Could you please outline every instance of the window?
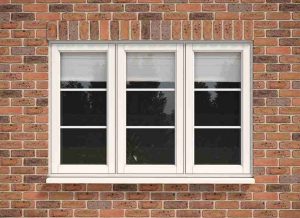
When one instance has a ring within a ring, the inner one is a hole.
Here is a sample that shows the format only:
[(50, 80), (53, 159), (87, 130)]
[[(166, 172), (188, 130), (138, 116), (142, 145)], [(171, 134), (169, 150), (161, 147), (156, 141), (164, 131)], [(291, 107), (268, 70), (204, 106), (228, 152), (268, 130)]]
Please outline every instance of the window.
[(218, 182), (218, 178), (222, 178), (219, 182), (252, 182), (251, 177), (251, 80), (250, 76), (251, 44), (244, 42), (166, 43), (74, 43), (51, 43), (51, 130), (50, 175), (47, 182), (161, 182), (175, 183), (182, 182)]

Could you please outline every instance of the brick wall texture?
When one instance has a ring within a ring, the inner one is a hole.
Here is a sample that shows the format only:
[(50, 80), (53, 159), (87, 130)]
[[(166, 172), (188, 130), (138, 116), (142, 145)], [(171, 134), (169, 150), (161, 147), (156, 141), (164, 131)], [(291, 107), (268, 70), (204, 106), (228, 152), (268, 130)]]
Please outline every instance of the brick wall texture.
[[(0, 0), (0, 150), (0, 217), (202, 217), (206, 218), (223, 217), (269, 217), (300, 218), (300, 212), (300, 0), (295, 0)], [(252, 40), (254, 44), (253, 77), (254, 145), (254, 171), (256, 183), (252, 185), (191, 184), (163, 185), (159, 184), (129, 185), (97, 184), (45, 184), (48, 167), (48, 66), (48, 40)]]

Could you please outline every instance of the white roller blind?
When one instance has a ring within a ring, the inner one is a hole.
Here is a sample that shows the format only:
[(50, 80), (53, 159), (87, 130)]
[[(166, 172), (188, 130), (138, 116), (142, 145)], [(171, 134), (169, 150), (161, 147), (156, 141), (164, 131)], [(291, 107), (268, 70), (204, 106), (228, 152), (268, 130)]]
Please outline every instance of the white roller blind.
[(106, 53), (99, 53), (91, 52), (87, 53), (83, 52), (82, 53), (76, 52), (66, 52), (61, 54), (61, 80), (64, 81), (106, 81), (107, 73), (107, 57)]
[(203, 52), (195, 53), (195, 81), (198, 82), (241, 82), (241, 57), (240, 53), (236, 52), (207, 52), (201, 53)]
[(171, 82), (175, 82), (175, 53), (163, 52), (127, 52), (127, 81), (150, 81)]

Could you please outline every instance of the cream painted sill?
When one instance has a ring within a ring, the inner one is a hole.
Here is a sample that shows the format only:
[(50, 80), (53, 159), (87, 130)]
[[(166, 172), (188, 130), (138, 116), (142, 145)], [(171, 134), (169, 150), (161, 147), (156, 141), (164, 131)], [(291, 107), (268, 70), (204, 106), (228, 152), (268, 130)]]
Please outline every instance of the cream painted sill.
[(161, 178), (142, 178), (138, 177), (136, 178), (132, 177), (122, 178), (84, 178), (64, 177), (51, 177), (47, 178), (46, 183), (120, 183), (124, 184), (128, 183), (132, 184), (133, 183), (153, 183), (160, 184), (164, 183), (173, 184), (183, 183), (214, 184), (254, 184), (256, 179), (252, 178), (165, 178), (167, 177)]

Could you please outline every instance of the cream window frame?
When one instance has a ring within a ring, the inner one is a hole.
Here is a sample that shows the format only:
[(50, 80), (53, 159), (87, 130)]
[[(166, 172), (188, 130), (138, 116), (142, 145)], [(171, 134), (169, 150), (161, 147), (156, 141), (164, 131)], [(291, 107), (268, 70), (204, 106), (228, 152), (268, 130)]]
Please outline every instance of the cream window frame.
[[(50, 122), (49, 139), (50, 143), (49, 154), (49, 175), (47, 179), (47, 183), (80, 183), (84, 182), (89, 183), (201, 183), (254, 183), (252, 176), (252, 93), (251, 89), (252, 77), (252, 46), (251, 42), (215, 42), (210, 41), (196, 42), (185, 42), (179, 41), (165, 42), (161, 41), (155, 42), (86, 42), (50, 42), (49, 56), (50, 60), (50, 101), (49, 112)], [(176, 81), (175, 96), (176, 100), (175, 137), (176, 148), (175, 165), (126, 165), (126, 52), (176, 52)], [(242, 165), (197, 165), (193, 164), (194, 156), (193, 150), (194, 138), (194, 78), (194, 52), (241, 52), (242, 61), (241, 66), (241, 91), (242, 97), (241, 114), (242, 118), (241, 131), (242, 136), (241, 145)], [(60, 52), (107, 52), (107, 150), (107, 165), (60, 165), (60, 56)]]

